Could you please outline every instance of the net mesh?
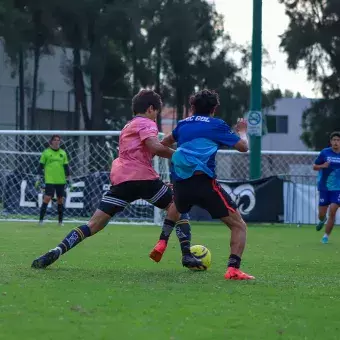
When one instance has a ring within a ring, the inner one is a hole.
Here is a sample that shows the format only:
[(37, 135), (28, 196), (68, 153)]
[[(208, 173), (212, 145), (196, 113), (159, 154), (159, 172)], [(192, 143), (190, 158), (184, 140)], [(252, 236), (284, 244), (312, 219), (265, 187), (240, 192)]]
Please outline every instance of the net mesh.
[[(4, 134), (0, 133), (0, 188), (1, 202), (0, 219), (29, 220), (37, 220), (44, 193), (42, 189), (35, 188), (36, 176), (38, 172), (39, 162), (42, 151), (47, 147), (52, 133), (60, 134), (62, 139), (61, 148), (65, 150), (68, 154), (72, 183), (72, 188), (67, 188), (65, 195), (65, 221), (87, 220), (93, 213), (97, 207), (103, 193), (109, 189), (110, 185), (109, 176), (112, 160), (118, 156), (119, 131), (100, 135), (66, 134), (52, 131), (48, 134), (35, 133), (32, 130), (29, 134), (21, 135)], [(161, 212), (145, 201), (139, 200), (129, 205), (125, 210), (114, 217), (113, 221), (125, 222), (158, 223), (162, 217)], [(169, 166), (167, 160), (154, 157), (154, 166), (164, 181), (169, 181)], [(56, 220), (57, 212), (57, 207), (55, 197), (48, 207), (45, 220)]]
[[(71, 175), (73, 183), (72, 190), (66, 190), (65, 205), (65, 221), (88, 220), (97, 207), (103, 193), (110, 188), (109, 173), (112, 161), (118, 154), (119, 131), (113, 132), (88, 133), (84, 131), (73, 132), (69, 131), (27, 131), (18, 133), (17, 131), (0, 131), (0, 219), (23, 220), (37, 220), (44, 192), (35, 188), (36, 175), (38, 171), (40, 155), (48, 145), (48, 141), (53, 133), (60, 134), (62, 138), (61, 146), (67, 153), (69, 158)], [(311, 169), (317, 152), (288, 152), (262, 151), (262, 177), (283, 175), (291, 181), (297, 182), (299, 178), (308, 178), (314, 186), (316, 173)], [(216, 159), (216, 169), (217, 179), (224, 180), (245, 180), (249, 178), (249, 154), (226, 150), (219, 150)], [(113, 222), (148, 222), (160, 224), (164, 215), (160, 210), (155, 208), (146, 201), (139, 200), (129, 205), (125, 210), (113, 218)], [(167, 160), (155, 157), (154, 164), (156, 171), (160, 173), (162, 180), (169, 181), (169, 164)], [(50, 203), (47, 212), (46, 219), (56, 221), (57, 208), (55, 200)]]
[[(290, 178), (298, 178), (302, 176), (316, 177), (316, 172), (311, 168), (314, 161), (318, 154), (317, 152), (293, 152), (271, 151), (262, 151), (261, 160), (261, 173), (262, 177), (267, 177), (280, 175), (293, 176)], [(243, 153), (227, 150), (221, 150), (217, 153), (216, 160), (216, 170), (217, 178), (221, 180), (244, 180), (249, 178), (250, 162), (250, 158), (248, 153)]]

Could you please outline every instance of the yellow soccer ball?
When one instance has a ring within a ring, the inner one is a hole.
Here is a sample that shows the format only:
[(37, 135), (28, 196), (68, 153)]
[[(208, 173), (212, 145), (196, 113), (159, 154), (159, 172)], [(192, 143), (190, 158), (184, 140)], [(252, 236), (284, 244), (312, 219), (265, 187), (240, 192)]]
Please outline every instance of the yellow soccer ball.
[(201, 260), (203, 265), (205, 268), (201, 270), (207, 270), (211, 265), (211, 253), (209, 250), (209, 249), (202, 245), (193, 245), (195, 246), (191, 246), (190, 249), (191, 252), (196, 258)]

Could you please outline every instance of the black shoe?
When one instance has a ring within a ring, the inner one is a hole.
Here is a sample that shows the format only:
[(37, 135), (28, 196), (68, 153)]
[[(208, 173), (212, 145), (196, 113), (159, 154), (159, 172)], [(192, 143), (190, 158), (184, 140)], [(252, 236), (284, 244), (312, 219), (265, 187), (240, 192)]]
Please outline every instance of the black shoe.
[(32, 268), (41, 269), (45, 268), (55, 262), (60, 256), (60, 252), (57, 250), (50, 250), (49, 252), (45, 254), (34, 260), (31, 266)]
[(197, 259), (194, 255), (190, 254), (185, 254), (187, 255), (183, 255), (182, 260), (182, 265), (187, 268), (192, 269), (202, 270), (206, 269), (201, 260)]

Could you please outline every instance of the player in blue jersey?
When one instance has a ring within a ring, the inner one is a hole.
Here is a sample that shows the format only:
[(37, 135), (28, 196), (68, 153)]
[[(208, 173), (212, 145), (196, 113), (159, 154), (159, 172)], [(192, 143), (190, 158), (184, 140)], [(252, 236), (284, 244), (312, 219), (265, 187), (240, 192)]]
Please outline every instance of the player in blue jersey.
[(215, 180), (215, 157), (218, 149), (225, 146), (232, 147), (241, 152), (248, 152), (247, 125), (243, 119), (239, 120), (236, 126), (237, 135), (223, 120), (214, 117), (215, 111), (219, 104), (218, 94), (209, 90), (204, 90), (197, 93), (190, 98), (190, 104), (193, 115), (179, 122), (173, 132), (163, 140), (163, 144), (169, 146), (177, 142), (177, 149), (172, 158), (172, 172), (175, 204), (180, 213), (185, 214), (189, 212), (192, 206), (196, 205), (208, 211), (213, 218), (218, 218), (231, 229), (230, 254), (225, 279), (244, 280), (254, 279), (254, 277), (240, 271), (241, 258), (246, 244), (246, 225), (237, 209), (236, 205), (231, 198)]
[[(315, 171), (319, 171), (318, 178), (319, 202), (319, 222), (315, 229), (320, 232), (327, 219), (327, 221), (325, 233), (322, 239), (322, 243), (328, 243), (328, 240), (334, 226), (337, 211), (340, 205), (340, 132), (333, 132), (330, 136), (330, 141), (331, 147), (323, 149), (315, 161), (313, 168)], [(329, 207), (328, 216), (328, 221), (326, 215)]]

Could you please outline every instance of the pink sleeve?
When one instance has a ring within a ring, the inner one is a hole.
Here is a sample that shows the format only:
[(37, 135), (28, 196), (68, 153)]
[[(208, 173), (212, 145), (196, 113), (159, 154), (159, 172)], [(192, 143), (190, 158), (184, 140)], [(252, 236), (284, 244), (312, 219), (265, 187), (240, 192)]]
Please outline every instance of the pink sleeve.
[(158, 135), (158, 129), (156, 123), (151, 120), (147, 121), (142, 121), (144, 122), (139, 125), (139, 135), (142, 142), (148, 138), (153, 137), (157, 137)]

